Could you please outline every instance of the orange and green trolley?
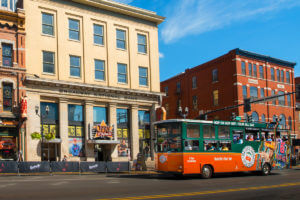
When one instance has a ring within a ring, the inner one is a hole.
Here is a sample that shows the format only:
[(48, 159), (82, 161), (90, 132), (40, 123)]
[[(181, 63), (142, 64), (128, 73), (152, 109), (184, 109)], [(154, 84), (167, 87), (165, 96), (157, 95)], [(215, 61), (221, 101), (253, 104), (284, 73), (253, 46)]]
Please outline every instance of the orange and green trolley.
[(209, 178), (215, 173), (251, 171), (261, 171), (263, 175), (268, 175), (273, 168), (277, 168), (281, 169), (289, 167), (290, 157), (290, 139), (288, 135), (283, 137), (275, 128), (265, 123), (252, 123), (232, 121), (213, 121), (199, 120), (177, 119), (159, 121), (154, 123), (155, 130), (156, 150), (155, 158), (157, 171), (183, 175), (188, 174), (200, 174), (204, 178)]

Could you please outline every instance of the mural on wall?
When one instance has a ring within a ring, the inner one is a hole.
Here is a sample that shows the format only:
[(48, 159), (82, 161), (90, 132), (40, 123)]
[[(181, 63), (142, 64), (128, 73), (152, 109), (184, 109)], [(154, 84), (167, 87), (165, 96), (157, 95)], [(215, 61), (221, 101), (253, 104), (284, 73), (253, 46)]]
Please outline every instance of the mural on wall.
[(275, 169), (281, 169), (288, 168), (290, 164), (291, 149), (290, 147), (291, 145), (288, 139), (287, 141), (273, 142), (262, 142), (259, 148), (259, 152), (257, 158), (257, 168), (259, 169), (262, 165), (262, 164), (266, 162), (270, 163), (272, 168)]
[(69, 138), (69, 156), (81, 156), (83, 148), (82, 150), (82, 148), (83, 144), (82, 146), (82, 138)]

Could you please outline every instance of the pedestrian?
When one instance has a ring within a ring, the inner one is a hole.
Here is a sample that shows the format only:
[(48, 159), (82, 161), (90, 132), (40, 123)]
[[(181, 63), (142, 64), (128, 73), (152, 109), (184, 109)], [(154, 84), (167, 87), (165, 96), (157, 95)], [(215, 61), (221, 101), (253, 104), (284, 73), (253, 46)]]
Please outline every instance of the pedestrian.
[(65, 162), (67, 162), (67, 156), (65, 154), (64, 157), (62, 161)]

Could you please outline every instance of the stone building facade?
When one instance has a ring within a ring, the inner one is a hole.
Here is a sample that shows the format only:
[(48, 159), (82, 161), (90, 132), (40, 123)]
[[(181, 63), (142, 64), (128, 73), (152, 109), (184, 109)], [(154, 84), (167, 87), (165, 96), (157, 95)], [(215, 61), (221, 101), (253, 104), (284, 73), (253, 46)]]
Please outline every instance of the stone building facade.
[[(161, 97), (159, 79), (158, 25), (165, 19), (153, 12), (106, 0), (95, 0), (91, 1), (83, 0), (60, 1), (42, 0), (27, 0), (25, 4), (27, 23), (26, 45), (27, 51), (26, 57), (27, 71), (26, 82), (28, 101), (28, 116), (26, 134), (26, 160), (31, 161), (47, 160), (52, 161), (62, 160), (64, 156), (73, 161), (128, 161), (136, 158), (138, 153), (142, 153), (150, 159), (153, 155), (153, 130), (150, 123), (155, 120), (155, 110)], [(43, 140), (33, 139), (32, 134), (40, 134), (44, 136)]]
[(11, 0), (1, 1), (0, 10), (0, 100), (0, 160), (18, 160), (18, 152), (22, 152), (24, 150), (24, 146), (25, 120), (20, 116), (21, 99), (26, 96), (23, 81), (25, 78), (26, 67), (25, 69), (25, 18), (22, 1)]

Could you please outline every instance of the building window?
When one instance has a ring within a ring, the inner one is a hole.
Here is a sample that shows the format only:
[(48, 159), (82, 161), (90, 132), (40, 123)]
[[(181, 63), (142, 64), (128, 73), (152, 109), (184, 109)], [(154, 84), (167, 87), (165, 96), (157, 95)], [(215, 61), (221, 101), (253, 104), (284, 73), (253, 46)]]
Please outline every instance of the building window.
[(3, 66), (7, 66), (12, 67), (12, 46), (11, 44), (7, 44), (3, 43), (2, 46), (2, 58)]
[(265, 115), (263, 113), (261, 117), (261, 122), (266, 122)]
[(94, 44), (101, 45), (105, 44), (104, 43), (103, 36), (103, 27), (104, 26), (95, 24), (93, 25), (94, 29)]
[(213, 93), (213, 104), (214, 106), (218, 106), (219, 104), (219, 95), (217, 94), (219, 94), (218, 90), (214, 90)]
[(93, 107), (93, 119), (94, 125), (97, 125), (100, 124), (103, 120), (106, 124), (107, 122), (107, 108), (103, 107)]
[(81, 61), (80, 57), (76, 56), (70, 56), (70, 76), (76, 77), (80, 77), (81, 75)]
[(72, 157), (79, 157), (84, 156), (84, 142), (85, 144), (84, 137), (85, 137), (84, 130), (83, 111), (83, 106), (79, 105), (73, 105), (69, 104), (68, 107), (68, 126), (69, 146), (69, 156)]
[[(50, 133), (54, 135), (56, 137), (54, 138), (59, 138), (59, 125), (58, 108), (58, 104), (56, 103), (41, 102), (40, 105), (41, 116), (45, 116), (43, 118), (43, 124), (41, 124), (41, 126), (43, 129), (43, 134), (45, 135)], [(49, 111), (47, 115), (46, 113), (46, 109), (47, 105), (49, 107)], [(42, 120), (41, 121), (42, 123)]]
[(242, 91), (243, 89), (242, 93), (243, 91), (243, 98), (246, 99), (247, 97), (247, 86), (243, 85), (245, 86), (242, 86)]
[(246, 67), (245, 62), (243, 62), (241, 63), (242, 73), (244, 75), (246, 75)]
[(139, 67), (139, 82), (140, 86), (148, 86), (148, 69), (144, 67)]
[(259, 116), (257, 112), (255, 111), (253, 112), (252, 113), (252, 118), (253, 122), (258, 122), (259, 120)]
[(163, 88), (165, 89), (164, 90), (166, 94), (167, 97), (168, 95), (168, 86), (167, 86)]
[(178, 82), (176, 84), (176, 92), (179, 93), (181, 92), (181, 84), (182, 83)]
[(214, 69), (212, 72), (212, 78), (213, 82), (217, 82), (218, 80), (218, 69)]
[(287, 70), (286, 75), (286, 83), (290, 83), (290, 74)]
[(1, 6), (4, 7), (8, 7), (8, 3), (7, 0), (2, 0), (1, 2)]
[(54, 16), (51, 14), (46, 13), (42, 13), (42, 32), (43, 34), (52, 35), (53, 37), (54, 33)]
[(123, 30), (116, 29), (118, 30), (116, 30), (117, 40), (116, 38), (117, 42), (116, 40), (117, 44), (117, 48), (120, 49), (121, 49), (125, 50), (126, 48), (126, 32)]
[(281, 82), (284, 82), (284, 72), (285, 71), (281, 70)]
[(198, 109), (197, 96), (193, 96), (192, 99), (193, 97), (193, 103), (192, 101), (193, 105), (193, 109), (196, 110)]
[[(165, 105), (166, 115), (167, 117), (169, 114), (169, 104), (166, 103)], [(299, 119), (300, 119), (300, 118), (299, 117)]]
[[(286, 105), (285, 104), (285, 96), (281, 96), (279, 97), (278, 98), (278, 104), (282, 106)], [(285, 93), (281, 91), (280, 92), (279, 90), (278, 95), (282, 95)]]
[(192, 87), (193, 89), (197, 88), (197, 77), (193, 76), (195, 77), (192, 77)]
[(105, 66), (104, 61), (95, 59), (95, 79), (98, 80), (105, 80)]
[(130, 153), (130, 140), (129, 119), (129, 110), (125, 109), (117, 109), (117, 137), (119, 141), (121, 141), (117, 148), (118, 150), (118, 156), (121, 157), (128, 157)]
[(148, 111), (139, 110), (138, 112), (139, 136), (139, 152), (145, 156), (146, 157), (150, 157), (150, 149), (151, 145), (150, 144), (151, 140), (150, 133), (150, 112)]
[(256, 87), (250, 87), (250, 98), (256, 99), (257, 97), (258, 99), (258, 88)]
[(249, 76), (252, 76), (252, 64), (250, 63), (248, 63), (248, 66)]
[(145, 35), (137, 34), (138, 38), (138, 52), (141, 53), (145, 53), (146, 55), (147, 51), (147, 44), (146, 37)]
[(262, 78), (263, 80), (264, 76), (264, 69), (262, 65), (260, 65), (259, 68), (260, 78)]
[(74, 19), (69, 19), (69, 39), (74, 40), (78, 40), (79, 42), (80, 37), (79, 30), (80, 32), (80, 28), (79, 21)]
[(257, 77), (257, 67), (255, 63), (253, 66), (253, 76), (256, 77)]
[(3, 111), (10, 112), (12, 112), (12, 108), (13, 96), (13, 88), (12, 84), (4, 83), (3, 84)]
[(261, 98), (265, 97), (264, 90), (264, 88), (261, 88), (260, 93)]
[(55, 72), (55, 64), (54, 59), (55, 61), (54, 54), (53, 52), (43, 51), (43, 72), (45, 73), (49, 73), (54, 74)]
[(122, 64), (118, 63), (118, 82), (121, 83), (127, 83), (127, 66), (126, 64)]
[(291, 96), (289, 95), (287, 95), (287, 102), (288, 106), (291, 106)]
[(280, 82), (280, 70), (278, 68), (276, 71), (277, 79), (277, 81)]
[(269, 69), (271, 70), (271, 80), (275, 81), (275, 75), (274, 68)]
[[(276, 98), (274, 98), (272, 102), (273, 102), (273, 105), (276, 105)], [(275, 95), (275, 90), (272, 90), (271, 92), (272, 96)]]
[(281, 129), (286, 129), (286, 118), (284, 114), (281, 114), (279, 117), (280, 121), (279, 119), (279, 123), (278, 128)]

